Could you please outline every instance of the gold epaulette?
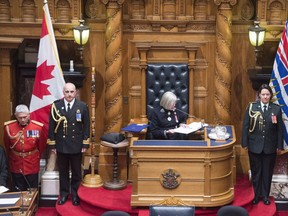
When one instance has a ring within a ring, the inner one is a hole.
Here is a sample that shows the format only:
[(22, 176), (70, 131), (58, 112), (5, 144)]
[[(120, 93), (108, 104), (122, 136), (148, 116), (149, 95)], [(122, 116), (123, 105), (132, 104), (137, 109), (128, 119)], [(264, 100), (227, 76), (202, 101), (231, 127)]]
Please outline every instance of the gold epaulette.
[(18, 120), (12, 120), (4, 122), (4, 126), (8, 125), (17, 121)]
[(90, 138), (86, 139), (88, 140), (83, 140), (83, 144), (85, 144), (89, 145), (90, 143)]
[(34, 120), (31, 120), (31, 122), (39, 126), (43, 127), (44, 124)]
[(47, 139), (47, 144), (50, 145), (55, 145), (55, 143), (56, 145), (55, 140), (53, 140)]

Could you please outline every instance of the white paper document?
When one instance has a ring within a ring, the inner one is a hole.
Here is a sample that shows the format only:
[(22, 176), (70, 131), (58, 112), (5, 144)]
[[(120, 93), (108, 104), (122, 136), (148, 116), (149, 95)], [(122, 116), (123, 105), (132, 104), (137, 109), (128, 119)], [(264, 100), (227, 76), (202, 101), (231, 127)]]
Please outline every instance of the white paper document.
[(0, 186), (0, 194), (1, 194), (9, 190), (9, 189), (4, 186)]
[(202, 128), (208, 125), (206, 124), (201, 123), (203, 122), (193, 122), (188, 125), (185, 126), (187, 127), (181, 127), (174, 129), (174, 132), (177, 133), (187, 134), (197, 131)]
[(17, 198), (0, 198), (0, 201), (1, 205), (15, 205), (16, 203), (20, 198), (19, 197)]

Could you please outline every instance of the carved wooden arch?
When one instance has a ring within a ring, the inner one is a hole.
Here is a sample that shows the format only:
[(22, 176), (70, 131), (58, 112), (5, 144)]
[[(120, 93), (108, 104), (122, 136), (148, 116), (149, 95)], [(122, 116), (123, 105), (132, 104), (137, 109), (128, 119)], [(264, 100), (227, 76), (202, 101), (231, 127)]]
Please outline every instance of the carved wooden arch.
[(282, 9), (285, 9), (285, 1), (283, 0), (275, 0), (277, 1), (273, 0), (269, 0), (268, 3), (268, 9), (271, 9), (270, 6), (272, 3), (278, 2), (282, 4)]
[(35, 1), (33, 0), (22, 0), (21, 4), (21, 8), (22, 18), (23, 22), (35, 22), (36, 16), (37, 18), (36, 14), (36, 10), (37, 6)]
[(285, 10), (286, 6), (284, 0), (273, 0), (275, 1), (270, 0), (268, 3), (267, 7), (268, 9), (268, 14), (267, 18), (268, 18), (270, 24), (281, 25), (283, 21), (284, 23), (286, 20), (286, 12)]
[[(182, 42), (144, 42), (140, 43), (136, 43), (136, 47), (138, 51), (140, 60), (140, 64), (139, 64), (141, 71), (141, 110), (140, 119), (147, 119), (146, 110), (146, 73), (147, 65), (151, 63), (182, 63), (187, 64), (189, 71), (189, 114), (193, 117), (194, 110), (193, 106), (194, 102), (193, 71), (197, 63), (195, 63), (197, 51), (201, 45), (200, 43)], [(169, 50), (169, 52), (166, 51)]]
[(56, 22), (69, 23), (72, 16), (71, 12), (72, 4), (71, 0), (58, 0), (55, 2), (56, 8)]

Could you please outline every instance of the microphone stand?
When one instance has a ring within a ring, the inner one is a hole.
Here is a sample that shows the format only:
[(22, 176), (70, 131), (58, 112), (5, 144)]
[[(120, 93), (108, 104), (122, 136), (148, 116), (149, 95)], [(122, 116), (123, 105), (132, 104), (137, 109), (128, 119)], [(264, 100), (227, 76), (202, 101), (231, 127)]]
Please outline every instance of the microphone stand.
[(19, 170), (23, 177), (25, 181), (28, 186), (28, 195), (31, 195), (32, 191), (31, 186), (28, 180), (21, 169)]
[[(10, 210), (10, 209), (7, 208), (6, 210), (9, 214), (8, 215), (11, 216), (9, 215), (13, 216), (13, 214)], [(4, 214), (6, 215), (8, 214)]]
[(20, 196), (21, 202), (19, 210), (20, 215), (24, 214), (24, 209), (23, 200), (24, 198), (22, 190), (17, 186), (14, 187), (20, 192)]

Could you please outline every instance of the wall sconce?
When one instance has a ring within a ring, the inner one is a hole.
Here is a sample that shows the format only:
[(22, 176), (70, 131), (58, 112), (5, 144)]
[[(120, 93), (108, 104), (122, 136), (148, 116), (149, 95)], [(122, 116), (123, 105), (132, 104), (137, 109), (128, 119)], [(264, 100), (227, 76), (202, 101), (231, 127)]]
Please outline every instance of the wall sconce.
[(255, 47), (254, 52), (255, 50), (256, 60), (256, 67), (261, 67), (259, 64), (259, 57), (261, 57), (259, 51), (260, 53), (260, 49), (259, 48), (264, 42), (266, 30), (265, 28), (260, 27), (259, 23), (261, 23), (257, 20), (254, 21), (254, 26), (249, 27), (248, 32), (249, 30), (249, 39), (251, 44)]
[(79, 45), (78, 51), (79, 50), (80, 50), (80, 54), (82, 60), (83, 58), (83, 54), (84, 46), (87, 42), (89, 38), (90, 29), (89, 27), (84, 25), (84, 20), (79, 20), (79, 26), (73, 27), (73, 34), (75, 42)]

